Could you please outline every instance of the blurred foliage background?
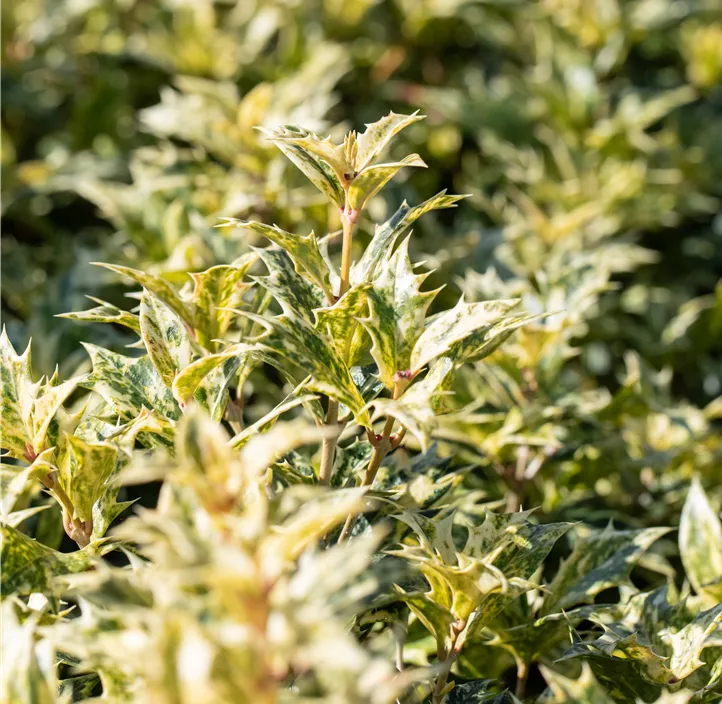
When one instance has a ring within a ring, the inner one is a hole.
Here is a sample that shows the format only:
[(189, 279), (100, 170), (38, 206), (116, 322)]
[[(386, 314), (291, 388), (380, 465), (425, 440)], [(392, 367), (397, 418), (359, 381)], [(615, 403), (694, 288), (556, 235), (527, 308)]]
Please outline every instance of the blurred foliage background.
[(515, 344), (466, 374), (439, 434), (461, 461), (478, 464), (480, 487), (497, 480), (518, 499), (550, 509), (572, 503), (589, 519), (589, 492), (625, 512), (630, 523), (669, 524), (668, 508), (679, 511), (687, 479), (698, 472), (708, 488), (719, 484), (722, 350), (722, 6), (717, 0), (212, 0), (6, 0), (2, 7), (2, 316), (19, 348), (32, 336), (35, 368), (69, 374), (85, 364), (80, 339), (122, 349), (125, 333), (53, 317), (87, 307), (87, 294), (127, 307), (119, 280), (89, 262), (100, 260), (140, 267), (179, 282), (186, 274), (235, 257), (257, 242), (213, 229), (222, 215), (259, 220), (293, 230), (326, 234), (339, 228), (339, 218), (253, 127), (292, 123), (337, 136), (392, 111), (420, 110), (429, 117), (403, 133), (406, 151), (418, 151), (431, 167), (372, 204), (371, 217), (380, 222), (405, 199), (414, 204), (443, 189), (472, 195), (457, 208), (417, 222), (412, 247), (446, 288), (438, 304), (447, 307), (463, 291), (468, 301), (520, 294), (529, 310), (565, 310), (558, 323), (517, 335)]

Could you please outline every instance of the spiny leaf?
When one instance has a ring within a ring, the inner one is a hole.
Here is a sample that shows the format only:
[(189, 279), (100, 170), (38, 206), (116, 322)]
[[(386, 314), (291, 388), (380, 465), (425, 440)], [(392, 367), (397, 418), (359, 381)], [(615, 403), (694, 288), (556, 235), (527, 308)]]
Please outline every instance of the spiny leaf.
[(455, 345), (473, 334), (478, 335), (502, 321), (509, 311), (519, 303), (519, 299), (488, 301), (469, 304), (460, 299), (455, 307), (436, 317), (417, 340), (412, 352), (410, 367), (413, 374), (417, 373), (433, 359), (447, 353)]
[(271, 274), (264, 277), (254, 277), (255, 281), (268, 290), (281, 305), (287, 314), (300, 316), (310, 323), (314, 322), (313, 310), (324, 305), (325, 301), (321, 290), (301, 277), (295, 269), (291, 259), (282, 249), (275, 249), (257, 250), (261, 258)]
[(656, 528), (616, 531), (610, 526), (604, 530), (595, 532), (588, 536), (579, 537), (569, 558), (563, 562), (549, 588), (550, 594), (545, 600), (543, 613), (551, 613), (552, 609), (565, 609), (581, 603), (590, 603), (597, 594), (607, 588), (617, 586), (624, 582), (634, 566), (646, 550), (658, 539), (670, 530), (665, 528)]
[(81, 385), (98, 392), (122, 417), (131, 418), (143, 408), (152, 409), (171, 419), (177, 419), (180, 411), (170, 391), (163, 382), (149, 357), (133, 358), (127, 357), (88, 343), (84, 343), (93, 364), (93, 371)]
[(94, 308), (82, 311), (76, 311), (57, 315), (56, 317), (64, 318), (84, 322), (89, 322), (112, 323), (120, 325), (130, 329), (139, 334), (140, 334), (140, 323), (137, 315), (94, 297), (88, 296), (88, 298), (99, 305)]
[(316, 330), (302, 318), (293, 318), (284, 315), (269, 320), (252, 316), (269, 331), (257, 344), (275, 357), (281, 357), (308, 371), (312, 375), (305, 387), (334, 398), (351, 410), (357, 423), (370, 428), (370, 422), (364, 401), (355, 386), (348, 367), (336, 352), (329, 339)]
[(680, 518), (679, 541), (680, 552), (687, 576), (696, 592), (701, 595), (706, 595), (711, 601), (722, 601), (722, 524), (719, 518), (714, 512), (698, 479), (692, 481)]
[(42, 453), (49, 445), (48, 434), (52, 423), (59, 409), (83, 378), (77, 377), (62, 383), (57, 383), (57, 374), (50, 380), (43, 378), (40, 382), (32, 383), (31, 375), (30, 344), (22, 356), (17, 356), (4, 330), (0, 339), (0, 370), (2, 377), (2, 405), (0, 415), (0, 422), (2, 426), (2, 446), (11, 456), (32, 462), (38, 454)]
[(300, 169), (309, 180), (336, 205), (342, 208), (344, 201), (344, 191), (342, 185), (332, 167), (316, 155), (295, 143), (296, 140), (306, 137), (308, 133), (300, 128), (291, 126), (274, 130), (258, 128), (268, 139), (272, 141), (291, 162)]
[(410, 608), (419, 620), (434, 637), (438, 645), (448, 652), (452, 646), (452, 632), (451, 628), (457, 619), (451, 612), (431, 599), (428, 595), (421, 593), (407, 593), (398, 588), (399, 596)]
[(343, 184), (353, 176), (354, 167), (346, 158), (344, 145), (335, 145), (330, 137), (322, 138), (317, 135), (297, 127), (287, 127), (272, 133), (266, 130), (262, 131), (281, 148), (279, 142), (283, 141), (284, 145), (292, 145), (311, 157), (321, 160), (333, 170), (339, 183)]
[(377, 364), (381, 381), (390, 389), (394, 388), (396, 372), (410, 370), (411, 350), (423, 330), (426, 312), (438, 291), (421, 292), (420, 287), (427, 275), (414, 275), (408, 253), (408, 237), (398, 248), (391, 258), (384, 261), (374, 277), (372, 286), (368, 292), (370, 311), (369, 318), (361, 320), (373, 340), (372, 355)]
[(2, 447), (13, 457), (20, 459), (25, 457), (31, 439), (26, 423), (29, 418), (34, 392), (31, 377), (31, 353), (29, 344), (22, 356), (16, 354), (4, 328), (0, 337), (0, 370), (2, 377), (2, 400), (0, 421), (2, 425)]
[(65, 456), (64, 461), (59, 468), (58, 477), (60, 484), (72, 502), (74, 510), (72, 518), (87, 522), (92, 518), (93, 505), (99, 499), (106, 489), (106, 482), (114, 471), (118, 452), (116, 447), (108, 443), (88, 443), (75, 436), (67, 436), (69, 451)]
[(332, 342), (338, 355), (345, 358), (349, 367), (358, 363), (364, 352), (364, 342), (365, 332), (363, 327), (358, 324), (357, 318), (368, 311), (368, 297), (370, 286), (362, 284), (353, 287), (340, 299), (333, 306), (317, 308), (314, 312), (316, 321), (315, 327), (329, 338)]
[(192, 356), (192, 350), (190, 340), (181, 320), (164, 304), (145, 289), (141, 300), (140, 317), (141, 336), (150, 359), (167, 387), (171, 388), (176, 375), (189, 364)]
[(1, 591), (3, 598), (9, 595), (25, 595), (35, 592), (54, 593), (52, 583), (55, 576), (84, 571), (93, 563), (95, 549), (92, 545), (72, 553), (60, 553), (33, 540), (10, 526), (2, 525), (2, 553), (3, 575), (1, 583)]
[(313, 232), (304, 237), (289, 233), (275, 226), (271, 226), (256, 222), (239, 220), (235, 218), (223, 218), (224, 222), (218, 227), (234, 227), (250, 230), (268, 239), (286, 252), (292, 259), (297, 272), (305, 278), (322, 289), (328, 300), (332, 300), (329, 270), (319, 248), (317, 239)]
[(207, 340), (211, 341), (223, 337), (228, 329), (233, 316), (232, 309), (240, 305), (243, 295), (251, 287), (242, 281), (249, 269), (257, 259), (257, 254), (252, 252), (246, 255), (240, 260), (232, 265), (219, 265), (202, 272), (190, 274), (194, 284), (194, 289), (190, 299), (195, 311), (197, 326), (204, 334)]
[(670, 637), (672, 653), (669, 667), (678, 679), (683, 679), (705, 664), (700, 657), (706, 641), (715, 631), (722, 622), (722, 602), (706, 611), (699, 612), (692, 622)]
[(434, 209), (442, 209), (456, 207), (456, 203), (467, 196), (456, 196), (446, 195), (446, 191), (444, 190), (415, 207), (411, 208), (405, 200), (391, 218), (382, 225), (376, 227), (372, 240), (362, 256), (359, 262), (352, 267), (351, 279), (354, 284), (368, 281), (372, 278), (379, 263), (388, 256), (399, 236), (422, 215)]
[(522, 314), (514, 316), (508, 316), (489, 328), (483, 327), (473, 333), (463, 340), (454, 345), (449, 354), (456, 362), (460, 363), (480, 361), (493, 353), (517, 330), (533, 321), (546, 317), (547, 313), (541, 314)]
[(348, 202), (353, 209), (360, 211), (371, 198), (379, 192), (388, 181), (406, 166), (426, 168), (426, 164), (417, 153), (405, 157), (401, 162), (390, 163), (367, 167), (352, 181), (348, 190)]
[(142, 271), (128, 267), (96, 262), (95, 264), (133, 280), (149, 291), (158, 298), (191, 327), (195, 327), (196, 323), (195, 312), (191, 306), (180, 298), (174, 287), (167, 281), (161, 277), (146, 273)]
[(366, 124), (366, 130), (357, 137), (358, 151), (356, 162), (356, 170), (360, 171), (366, 167), (381, 153), (396, 134), (415, 122), (425, 119), (425, 116), (421, 115), (417, 111), (410, 115), (395, 114), (391, 112), (383, 118), (373, 123)]

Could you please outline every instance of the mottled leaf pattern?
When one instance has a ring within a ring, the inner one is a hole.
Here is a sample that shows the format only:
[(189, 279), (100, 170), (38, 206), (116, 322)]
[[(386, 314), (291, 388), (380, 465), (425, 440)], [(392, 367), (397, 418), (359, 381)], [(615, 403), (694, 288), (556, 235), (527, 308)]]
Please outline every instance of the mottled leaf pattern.
[(300, 316), (310, 323), (314, 323), (313, 309), (324, 306), (325, 300), (321, 290), (301, 277), (297, 272), (289, 256), (282, 249), (257, 250), (270, 273), (264, 277), (256, 277), (254, 280), (270, 292), (288, 314)]
[(349, 408), (355, 416), (356, 422), (368, 427), (370, 422), (364, 401), (355, 386), (348, 367), (335, 351), (328, 338), (317, 331), (303, 319), (284, 315), (269, 320), (258, 318), (258, 322), (269, 330), (258, 344), (276, 357), (282, 357), (310, 373), (311, 377), (305, 388), (330, 396)]
[(128, 311), (123, 310), (109, 303), (93, 297), (88, 296), (91, 300), (99, 305), (94, 308), (83, 311), (60, 314), (57, 317), (75, 320), (82, 322), (88, 322), (111, 323), (120, 325), (130, 329), (139, 334), (140, 334), (140, 322), (138, 316)]
[(36, 383), (32, 382), (30, 345), (22, 355), (16, 354), (4, 330), (0, 342), (0, 370), (2, 374), (2, 411), (0, 415), (0, 422), (2, 426), (2, 446), (10, 456), (31, 462), (51, 444), (48, 435), (52, 423), (59, 409), (81, 381), (81, 376), (58, 384), (57, 375), (50, 380), (44, 379)]
[(413, 123), (425, 119), (417, 111), (411, 115), (396, 114), (392, 112), (376, 122), (367, 124), (364, 132), (358, 135), (358, 153), (356, 161), (356, 167), (359, 172), (378, 157), (395, 135)]
[(370, 280), (373, 276), (379, 263), (389, 255), (400, 235), (414, 222), (425, 213), (435, 209), (442, 209), (456, 207), (456, 203), (465, 197), (446, 195), (446, 191), (442, 191), (433, 197), (412, 208), (405, 200), (391, 218), (381, 225), (376, 227), (373, 238), (358, 263), (352, 266), (351, 279), (353, 283), (359, 283)]
[(140, 316), (141, 336), (149, 357), (167, 387), (171, 388), (176, 375), (181, 370), (189, 365), (192, 355), (191, 342), (181, 320), (166, 306), (157, 298), (145, 290), (141, 299)]
[(234, 227), (250, 230), (268, 239), (286, 252), (292, 259), (298, 273), (308, 280), (322, 289), (328, 300), (332, 299), (329, 270), (319, 248), (318, 242), (313, 232), (304, 237), (286, 232), (275, 226), (271, 226), (256, 222), (247, 222), (232, 218), (224, 218), (223, 227)]
[(722, 602), (717, 605), (705, 611), (699, 612), (692, 622), (670, 637), (670, 643), (672, 652), (669, 666), (676, 678), (681, 679), (686, 678), (705, 663), (700, 657), (707, 640), (722, 623)]
[(74, 511), (72, 518), (85, 522), (91, 520), (93, 505), (106, 490), (106, 483), (115, 468), (118, 451), (116, 447), (108, 443), (89, 443), (70, 435), (67, 439), (69, 451), (59, 469), (58, 478), (60, 484), (72, 502)]
[(128, 267), (101, 263), (96, 264), (120, 275), (131, 279), (149, 291), (158, 298), (183, 320), (194, 328), (196, 321), (194, 310), (185, 302), (180, 297), (173, 286), (163, 278)]
[(370, 309), (369, 317), (361, 321), (369, 333), (373, 342), (371, 353), (378, 366), (380, 380), (391, 390), (394, 386), (396, 372), (410, 370), (411, 352), (416, 341), (422, 333), (427, 310), (438, 291), (421, 292), (420, 288), (427, 275), (414, 275), (408, 253), (408, 237), (390, 258), (381, 263), (368, 294)]
[(244, 277), (257, 258), (256, 253), (250, 253), (233, 265), (219, 265), (199, 273), (191, 274), (194, 284), (194, 289), (190, 300), (195, 311), (197, 326), (209, 341), (224, 337), (233, 317), (232, 309), (240, 305), (244, 294), (251, 286), (242, 282)]
[(488, 330), (501, 321), (512, 308), (519, 304), (519, 300), (492, 301), (476, 303), (465, 303), (462, 298), (454, 308), (434, 318), (418, 339), (411, 354), (411, 371), (416, 373), (432, 360), (447, 353), (456, 344), (466, 339), (473, 334), (479, 335), (484, 330)]
[(22, 355), (17, 355), (8, 338), (4, 328), (0, 340), (0, 369), (2, 376), (2, 415), (0, 419), (2, 426), (2, 448), (12, 456), (20, 459), (24, 457), (31, 439), (26, 426), (34, 393), (31, 377), (31, 355), (30, 344)]
[(680, 519), (679, 540), (680, 552), (687, 576), (698, 595), (706, 595), (713, 601), (722, 601), (722, 523), (713, 510), (699, 481), (695, 478), (691, 484)]
[(331, 307), (320, 307), (314, 311), (316, 322), (316, 328), (328, 337), (332, 342), (338, 355), (346, 359), (348, 366), (353, 366), (358, 362), (364, 352), (365, 332), (363, 326), (359, 325), (358, 319), (368, 312), (368, 298), (370, 286), (361, 284), (353, 287), (338, 301)]
[(604, 589), (622, 584), (645, 551), (658, 539), (670, 530), (661, 528), (616, 531), (610, 525), (605, 530), (578, 537), (571, 556), (563, 562), (549, 588), (550, 592), (544, 604), (544, 613), (549, 613), (553, 610), (565, 609), (578, 604), (591, 602), (596, 595)]
[(393, 163), (383, 164), (367, 167), (352, 181), (348, 191), (348, 200), (351, 207), (356, 210), (361, 210), (371, 198), (375, 195), (404, 167), (426, 167), (425, 163), (416, 153), (405, 157), (402, 161)]
[(72, 553), (60, 553), (33, 540), (12, 527), (2, 525), (2, 558), (3, 570), (1, 586), (3, 598), (11, 594), (25, 595), (35, 592), (54, 593), (53, 580), (55, 576), (85, 571), (94, 562), (94, 548), (91, 546)]
[(130, 358), (90, 344), (84, 344), (93, 364), (93, 371), (82, 384), (100, 394), (121, 416), (132, 417), (143, 408), (152, 409), (172, 419), (178, 419), (180, 411), (171, 393), (156, 370), (148, 356), (137, 358)]
[(291, 162), (300, 169), (305, 176), (323, 193), (333, 202), (339, 206), (343, 206), (344, 200), (343, 188), (337, 176), (331, 167), (322, 159), (315, 154), (296, 144), (295, 140), (306, 137), (308, 133), (300, 128), (290, 126), (276, 130), (269, 130), (260, 128), (267, 138), (272, 141)]

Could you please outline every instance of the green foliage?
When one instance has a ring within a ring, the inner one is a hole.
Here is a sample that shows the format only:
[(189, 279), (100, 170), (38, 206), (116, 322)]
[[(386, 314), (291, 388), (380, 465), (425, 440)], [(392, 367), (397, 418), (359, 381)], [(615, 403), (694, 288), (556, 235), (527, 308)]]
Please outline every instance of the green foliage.
[(721, 351), (722, 309), (720, 226), (720, 16), (714, 2), (420, 2), (413, 0), (65, 3), (29, 0), (3, 6), (3, 207), (2, 468), (3, 703), (103, 700), (144, 702), (529, 703), (713, 704), (722, 697)]

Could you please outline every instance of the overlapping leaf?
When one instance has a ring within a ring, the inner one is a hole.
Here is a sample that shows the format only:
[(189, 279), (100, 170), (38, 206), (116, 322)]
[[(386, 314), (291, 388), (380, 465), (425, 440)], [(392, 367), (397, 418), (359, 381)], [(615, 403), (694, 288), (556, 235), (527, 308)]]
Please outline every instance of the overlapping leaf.
[(391, 390), (394, 386), (397, 372), (407, 372), (411, 366), (411, 355), (414, 345), (423, 331), (426, 312), (438, 291), (421, 292), (420, 287), (428, 275), (414, 274), (408, 252), (408, 237), (389, 259), (383, 261), (375, 276), (371, 287), (368, 291), (369, 317), (361, 321), (371, 336), (373, 343), (371, 353), (378, 366), (380, 380)]

